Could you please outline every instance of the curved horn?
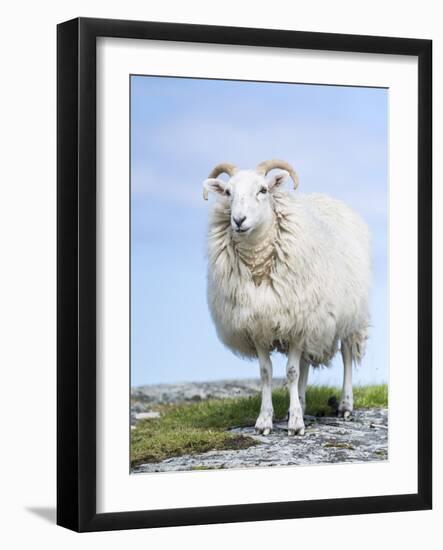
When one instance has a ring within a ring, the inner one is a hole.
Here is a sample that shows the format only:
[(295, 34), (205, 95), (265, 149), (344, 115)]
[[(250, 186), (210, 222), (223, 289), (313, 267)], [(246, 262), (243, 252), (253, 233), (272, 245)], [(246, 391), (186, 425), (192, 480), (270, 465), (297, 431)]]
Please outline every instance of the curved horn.
[(277, 168), (283, 169), (287, 171), (292, 179), (294, 183), (294, 189), (297, 189), (299, 182), (298, 177), (295, 171), (290, 164), (285, 161), (276, 159), (271, 160), (263, 161), (256, 167), (256, 171), (260, 174), (265, 175), (270, 171)]
[[(222, 163), (217, 165), (216, 165), (210, 173), (207, 179), (217, 178), (220, 174), (225, 173), (231, 177), (238, 171), (235, 165), (228, 163)], [(208, 200), (208, 189), (205, 183), (203, 191), (203, 196), (204, 200)]]
[(231, 177), (236, 173), (237, 169), (235, 165), (228, 163), (222, 163), (215, 166), (209, 175), (208, 178), (215, 178), (219, 175), (223, 173), (227, 174)]

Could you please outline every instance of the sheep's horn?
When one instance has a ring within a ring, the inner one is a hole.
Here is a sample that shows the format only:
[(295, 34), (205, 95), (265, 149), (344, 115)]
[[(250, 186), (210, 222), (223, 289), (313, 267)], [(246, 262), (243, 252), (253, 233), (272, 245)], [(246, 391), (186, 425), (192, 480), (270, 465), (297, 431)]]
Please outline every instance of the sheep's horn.
[(210, 174), (209, 174), (208, 178), (215, 178), (219, 175), (223, 173), (224, 173), (228, 174), (231, 178), (237, 171), (237, 169), (235, 165), (228, 163), (221, 163), (214, 167)]
[(269, 160), (261, 162), (256, 168), (257, 173), (265, 175), (270, 171), (277, 168), (283, 169), (287, 171), (292, 179), (294, 184), (294, 189), (297, 189), (299, 182), (298, 177), (295, 171), (290, 164), (285, 161), (276, 159), (271, 159), (273, 160)]
[[(228, 163), (222, 163), (217, 165), (216, 165), (210, 173), (208, 178), (217, 178), (220, 174), (225, 173), (231, 177), (238, 171), (235, 165)], [(204, 200), (208, 200), (208, 189), (205, 184), (203, 191), (203, 196)]]

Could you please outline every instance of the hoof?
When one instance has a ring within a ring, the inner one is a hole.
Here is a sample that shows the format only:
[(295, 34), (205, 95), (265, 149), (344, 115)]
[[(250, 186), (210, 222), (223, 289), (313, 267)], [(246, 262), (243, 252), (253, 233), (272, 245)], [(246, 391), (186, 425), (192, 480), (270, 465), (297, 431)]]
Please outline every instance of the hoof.
[(298, 430), (288, 429), (288, 436), (291, 437), (296, 435), (300, 436), (304, 436), (305, 434), (305, 429), (303, 428), (299, 428)]
[(272, 430), (273, 426), (273, 411), (272, 410), (268, 411), (262, 411), (257, 419), (255, 426), (255, 430), (257, 434), (261, 434), (265, 436), (270, 434)]
[(305, 432), (305, 427), (301, 410), (294, 413), (290, 414), (288, 422), (288, 435), (291, 436), (298, 435), (302, 436)]
[(339, 405), (338, 412), (338, 416), (342, 417), (346, 420), (348, 420), (351, 418), (353, 409), (353, 403), (349, 401), (345, 400), (342, 400)]

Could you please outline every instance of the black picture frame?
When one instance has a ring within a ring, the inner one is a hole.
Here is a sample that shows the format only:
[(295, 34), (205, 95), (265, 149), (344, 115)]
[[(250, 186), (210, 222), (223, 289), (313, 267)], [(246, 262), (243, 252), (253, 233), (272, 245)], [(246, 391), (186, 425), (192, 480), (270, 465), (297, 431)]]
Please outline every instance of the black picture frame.
[[(432, 42), (428, 40), (214, 26), (151, 22), (79, 18), (59, 24), (57, 31), (57, 195), (57, 515), (57, 524), (78, 532), (295, 518), (431, 509), (432, 505), (432, 184)], [(418, 386), (418, 490), (416, 494), (253, 504), (111, 513), (96, 512), (96, 193), (96, 41), (98, 37), (126, 38), (351, 52), (408, 55), (418, 57), (418, 351), (417, 364)]]

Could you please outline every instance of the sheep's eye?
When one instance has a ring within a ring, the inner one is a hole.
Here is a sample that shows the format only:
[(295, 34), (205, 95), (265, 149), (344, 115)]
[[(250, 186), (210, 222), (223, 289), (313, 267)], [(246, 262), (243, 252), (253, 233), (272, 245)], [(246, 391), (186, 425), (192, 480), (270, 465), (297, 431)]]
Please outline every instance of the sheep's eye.
[(262, 187), (259, 191), (259, 193), (264, 194), (268, 193), (267, 192), (267, 189), (264, 187)]
[(230, 193), (229, 189), (225, 189), (225, 195), (230, 196), (231, 196), (231, 191)]

